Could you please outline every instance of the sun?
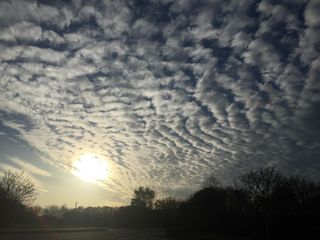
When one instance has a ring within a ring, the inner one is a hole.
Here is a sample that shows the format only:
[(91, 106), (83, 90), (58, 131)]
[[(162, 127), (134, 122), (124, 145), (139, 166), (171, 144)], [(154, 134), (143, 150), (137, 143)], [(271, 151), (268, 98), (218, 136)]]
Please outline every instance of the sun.
[(75, 175), (88, 182), (95, 182), (105, 180), (107, 176), (108, 172), (107, 162), (98, 156), (97, 155), (89, 154), (85, 154), (81, 156), (80, 157), (80, 158), (74, 162), (73, 167), (73, 171)]

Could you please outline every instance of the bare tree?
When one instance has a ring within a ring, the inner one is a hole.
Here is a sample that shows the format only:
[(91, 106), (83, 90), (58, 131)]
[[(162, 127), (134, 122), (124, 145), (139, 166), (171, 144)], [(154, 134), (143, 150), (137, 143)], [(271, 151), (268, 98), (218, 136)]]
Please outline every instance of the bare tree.
[(202, 187), (205, 188), (217, 188), (221, 186), (220, 182), (219, 181), (214, 175), (210, 175), (209, 177), (205, 178), (204, 182), (202, 183)]
[(179, 201), (173, 198), (169, 197), (168, 198), (160, 199), (156, 200), (155, 203), (155, 209), (159, 209), (163, 210), (170, 209), (177, 209), (181, 203), (181, 201)]
[(304, 203), (310, 199), (315, 195), (320, 193), (320, 189), (319, 186), (315, 182), (309, 181), (301, 176), (297, 175), (298, 176), (292, 176), (287, 179), (287, 184), (288, 182), (289, 187), (293, 194), (297, 203), (300, 204)]
[(155, 191), (147, 187), (139, 187), (139, 188), (134, 190), (134, 195), (132, 199), (131, 200), (131, 205), (134, 206), (146, 208), (153, 208), (154, 199), (155, 197)]
[(272, 166), (268, 168), (261, 168), (254, 170), (249, 171), (241, 175), (236, 183), (241, 190), (248, 194), (249, 200), (253, 209), (253, 213), (257, 215), (261, 215), (264, 219), (265, 233), (265, 239), (269, 239), (269, 222), (268, 218), (270, 214), (271, 210), (271, 202), (272, 196), (279, 187), (281, 187), (285, 179), (280, 172), (276, 171)]
[(36, 186), (30, 178), (23, 173), (25, 172), (15, 172), (8, 170), (3, 173), (3, 174), (0, 179), (0, 188), (3, 195), (7, 198), (11, 200), (19, 202), (25, 205), (30, 205), (36, 198), (37, 194), (37, 190)]
[(243, 174), (239, 177), (239, 181), (237, 183), (237, 187), (245, 191), (248, 195), (251, 201), (255, 202), (258, 201), (263, 201), (271, 197), (276, 188), (282, 184), (284, 178), (281, 173), (275, 170), (275, 168), (261, 168), (249, 171)]

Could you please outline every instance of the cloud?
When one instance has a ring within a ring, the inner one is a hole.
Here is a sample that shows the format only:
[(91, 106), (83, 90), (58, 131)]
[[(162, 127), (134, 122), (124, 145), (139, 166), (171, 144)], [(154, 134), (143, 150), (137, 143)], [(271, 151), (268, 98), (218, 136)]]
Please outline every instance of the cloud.
[(19, 169), (9, 164), (4, 164), (3, 162), (0, 166), (1, 170), (4, 171), (8, 170), (11, 171), (19, 171)]
[(11, 157), (9, 158), (11, 162), (12, 163), (16, 165), (21, 169), (24, 171), (28, 172), (35, 175), (49, 177), (51, 176), (51, 174), (45, 170), (42, 169), (35, 166), (34, 165), (22, 160), (15, 157)]
[[(22, 0), (20, 5), (9, 1), (1, 2), (0, 59), (1, 63), (0, 104), (4, 123), (19, 132), (19, 136), (31, 146), (41, 152), (42, 158), (51, 164), (68, 171), (72, 160), (81, 153), (92, 152), (109, 160), (112, 169), (109, 179), (101, 184), (123, 198), (128, 200), (134, 187), (144, 184), (154, 188), (162, 195), (173, 195), (186, 196), (200, 185), (204, 176), (213, 173), (227, 182), (247, 168), (272, 165), (287, 173), (301, 173), (317, 179), (320, 167), (316, 160), (319, 156), (320, 134), (316, 124), (320, 117), (316, 112), (319, 105), (319, 85), (317, 81), (319, 62), (317, 1), (290, 3), (286, 1), (276, 4), (272, 1), (156, 1), (143, 3), (122, 1), (55, 3), (47, 4)], [(47, 173), (33, 164), (24, 166), (35, 174), (46, 176)]]
[[(0, 173), (2, 173), (5, 171), (7, 171), (18, 172), (24, 171), (24, 174), (30, 179), (35, 186), (37, 190), (38, 191), (42, 193), (47, 192), (47, 189), (45, 185), (37, 178), (32, 175), (33, 172), (34, 174), (34, 169), (39, 169), (33, 166), (33, 168), (31, 168), (29, 167), (33, 165), (26, 164), (22, 161), (15, 158), (12, 158), (12, 162), (10, 164), (2, 163), (0, 165)], [(27, 169), (24, 168), (27, 166)], [(28, 170), (26, 171), (23, 170)]]

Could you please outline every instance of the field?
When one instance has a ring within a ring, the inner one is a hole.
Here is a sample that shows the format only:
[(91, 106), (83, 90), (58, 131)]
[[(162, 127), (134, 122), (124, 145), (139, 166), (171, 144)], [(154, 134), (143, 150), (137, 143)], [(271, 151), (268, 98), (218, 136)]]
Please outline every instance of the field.
[(131, 230), (119, 229), (115, 230), (89, 229), (70, 229), (66, 231), (59, 229), (56, 231), (45, 231), (47, 232), (39, 231), (25, 231), (17, 230), (19, 231), (2, 232), (0, 235), (0, 240), (161, 240), (167, 240), (169, 239), (164, 237), (164, 231), (160, 230)]
[(176, 240), (223, 240), (247, 240), (247, 238), (238, 237), (230, 236), (224, 236), (212, 234), (200, 234), (192, 235), (188, 234), (177, 238), (170, 238), (165, 235), (165, 230), (157, 229), (141, 229), (137, 230), (129, 229), (115, 229), (93, 228), (55, 228), (48, 229), (50, 228), (22, 228), (4, 229), (0, 229), (0, 239), (3, 240)]

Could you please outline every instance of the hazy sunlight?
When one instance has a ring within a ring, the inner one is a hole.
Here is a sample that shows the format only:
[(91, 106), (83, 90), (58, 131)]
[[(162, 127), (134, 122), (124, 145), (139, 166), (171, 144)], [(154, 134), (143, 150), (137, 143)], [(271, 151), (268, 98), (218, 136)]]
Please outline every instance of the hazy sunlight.
[(95, 182), (97, 181), (106, 179), (108, 171), (107, 165), (106, 161), (93, 154), (86, 154), (81, 156), (78, 160), (74, 162), (74, 174), (84, 180), (88, 182)]

